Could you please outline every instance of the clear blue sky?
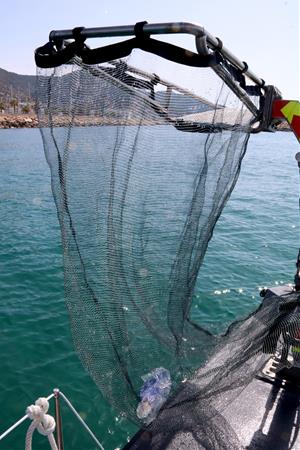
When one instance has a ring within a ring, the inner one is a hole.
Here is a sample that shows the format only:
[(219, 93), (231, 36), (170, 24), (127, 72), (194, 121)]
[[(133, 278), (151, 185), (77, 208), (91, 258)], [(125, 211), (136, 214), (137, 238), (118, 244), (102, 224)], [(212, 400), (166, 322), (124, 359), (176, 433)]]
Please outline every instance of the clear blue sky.
[(40, 0), (1, 0), (0, 67), (17, 73), (30, 74), (35, 73), (33, 54), (34, 48), (45, 43), (48, 38), (49, 31), (53, 29), (72, 28), (76, 26), (94, 27), (95, 26), (129, 24), (144, 20), (149, 22), (170, 21), (189, 21), (201, 24), (212, 34), (221, 38), (226, 46), (239, 58), (246, 61), (251, 69), (270, 84), (275, 84), (282, 92), (285, 98), (299, 98), (299, 31), (300, 25), (299, 0), (170, 0), (55, 0), (44, 2)]

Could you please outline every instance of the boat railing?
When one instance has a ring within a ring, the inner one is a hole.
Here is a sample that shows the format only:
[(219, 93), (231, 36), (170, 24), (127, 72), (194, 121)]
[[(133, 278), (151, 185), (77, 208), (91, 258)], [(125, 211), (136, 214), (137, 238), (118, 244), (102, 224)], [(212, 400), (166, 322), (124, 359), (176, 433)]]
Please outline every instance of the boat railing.
[[(104, 448), (98, 439), (80, 415), (71, 402), (64, 393), (57, 388), (55, 388), (51, 394), (44, 399), (40, 399), (36, 401), (35, 406), (37, 406), (39, 400), (45, 400), (48, 402), (54, 398), (55, 404), (55, 417), (56, 437), (56, 441), (55, 443), (56, 447), (52, 447), (50, 440), (49, 441), (52, 448), (57, 448), (57, 450), (64, 450), (63, 441), (63, 437), (61, 424), (60, 405), (60, 400), (61, 398), (78, 420), (97, 446), (97, 448), (104, 450)], [(24, 416), (17, 421), (5, 431), (0, 435), (0, 441), (4, 439), (7, 436), (19, 426), (28, 419), (32, 419), (33, 421), (29, 428), (32, 427), (34, 432), (35, 426), (31, 427), (33, 423), (36, 422), (36, 427), (40, 432), (42, 434), (47, 434), (40, 431), (38, 427), (38, 421), (39, 421), (36, 417), (32, 417), (30, 413), (30, 407), (28, 407)], [(26, 442), (26, 449), (31, 447), (31, 442), (32, 436), (30, 436), (30, 447), (27, 443), (28, 439), (28, 433), (27, 431)], [(53, 433), (51, 430), (49, 434)]]

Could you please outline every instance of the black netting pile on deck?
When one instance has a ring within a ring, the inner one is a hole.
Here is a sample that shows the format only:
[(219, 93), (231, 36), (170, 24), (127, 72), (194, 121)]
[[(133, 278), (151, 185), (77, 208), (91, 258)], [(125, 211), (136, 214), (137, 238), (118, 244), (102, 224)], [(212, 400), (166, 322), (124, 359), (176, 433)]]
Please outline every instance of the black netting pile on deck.
[[(221, 339), (213, 336), (190, 318), (192, 294), (205, 253), (216, 223), (237, 180), (252, 124), (257, 118), (210, 68), (184, 68), (172, 62), (167, 68), (159, 59), (150, 56), (142, 70), (132, 58), (96, 65), (84, 65), (78, 57), (68, 64), (52, 69), (40, 69), (38, 75), (38, 113), (47, 161), (51, 169), (52, 186), (60, 223), (63, 247), (66, 298), (75, 346), (82, 362), (105, 397), (117, 410), (154, 433), (152, 448), (173, 448), (238, 449), (240, 444), (234, 430), (223, 413), (227, 406), (255, 375), (266, 355), (275, 351), (281, 324), (291, 324), (287, 318), (297, 301), (297, 294), (279, 301), (266, 299), (261, 307), (245, 321), (233, 325)], [(163, 75), (173, 78), (174, 82), (166, 82)], [(179, 87), (179, 76), (186, 87)], [(185, 69), (190, 78), (183, 76)]]

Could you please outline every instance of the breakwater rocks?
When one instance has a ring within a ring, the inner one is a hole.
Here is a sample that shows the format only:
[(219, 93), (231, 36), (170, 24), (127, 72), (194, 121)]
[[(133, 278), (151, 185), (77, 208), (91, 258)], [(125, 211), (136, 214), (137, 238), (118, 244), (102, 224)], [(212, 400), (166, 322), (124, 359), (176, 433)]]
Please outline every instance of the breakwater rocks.
[[(156, 125), (165, 124), (164, 120), (143, 119), (143, 121), (130, 118), (120, 118), (92, 116), (77, 116), (72, 118), (63, 115), (59, 116), (54, 115), (52, 118), (52, 125), (57, 127), (80, 126), (123, 125)], [(35, 128), (39, 126), (39, 124), (37, 116), (33, 114), (13, 115), (15, 114), (0, 114), (0, 129), (27, 128)], [(276, 126), (278, 131), (291, 131), (289, 124), (286, 122), (282, 122)], [(41, 118), (40, 122), (40, 126), (49, 127), (48, 117), (46, 116)]]
[[(140, 119), (120, 118), (97, 116), (86, 116), (82, 115), (71, 117), (68, 115), (51, 115), (51, 125), (57, 127), (64, 127), (75, 126), (79, 127), (90, 126), (117, 125), (147, 125), (164, 124), (163, 120), (154, 120), (144, 119), (142, 122)], [(0, 129), (19, 128), (49, 127), (49, 117), (46, 115), (42, 115), (39, 122), (36, 115), (27, 115), (0, 114)]]
[(34, 128), (38, 126), (38, 120), (36, 116), (37, 115), (29, 115), (25, 114), (21, 115), (14, 115), (0, 114), (0, 129), (19, 128)]

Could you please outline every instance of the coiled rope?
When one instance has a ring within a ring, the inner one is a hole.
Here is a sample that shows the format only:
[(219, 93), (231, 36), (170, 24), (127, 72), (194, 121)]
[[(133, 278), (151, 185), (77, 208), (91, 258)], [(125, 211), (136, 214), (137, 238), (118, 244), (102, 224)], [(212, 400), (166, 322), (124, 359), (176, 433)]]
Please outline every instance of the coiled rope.
[(25, 450), (32, 450), (32, 439), (34, 431), (37, 429), (40, 434), (47, 436), (51, 449), (52, 450), (58, 450), (58, 448), (53, 434), (56, 425), (55, 420), (51, 415), (47, 414), (49, 407), (49, 401), (43, 397), (36, 400), (35, 404), (27, 407), (26, 412), (28, 416), (32, 421), (27, 431), (26, 435), (25, 446)]

